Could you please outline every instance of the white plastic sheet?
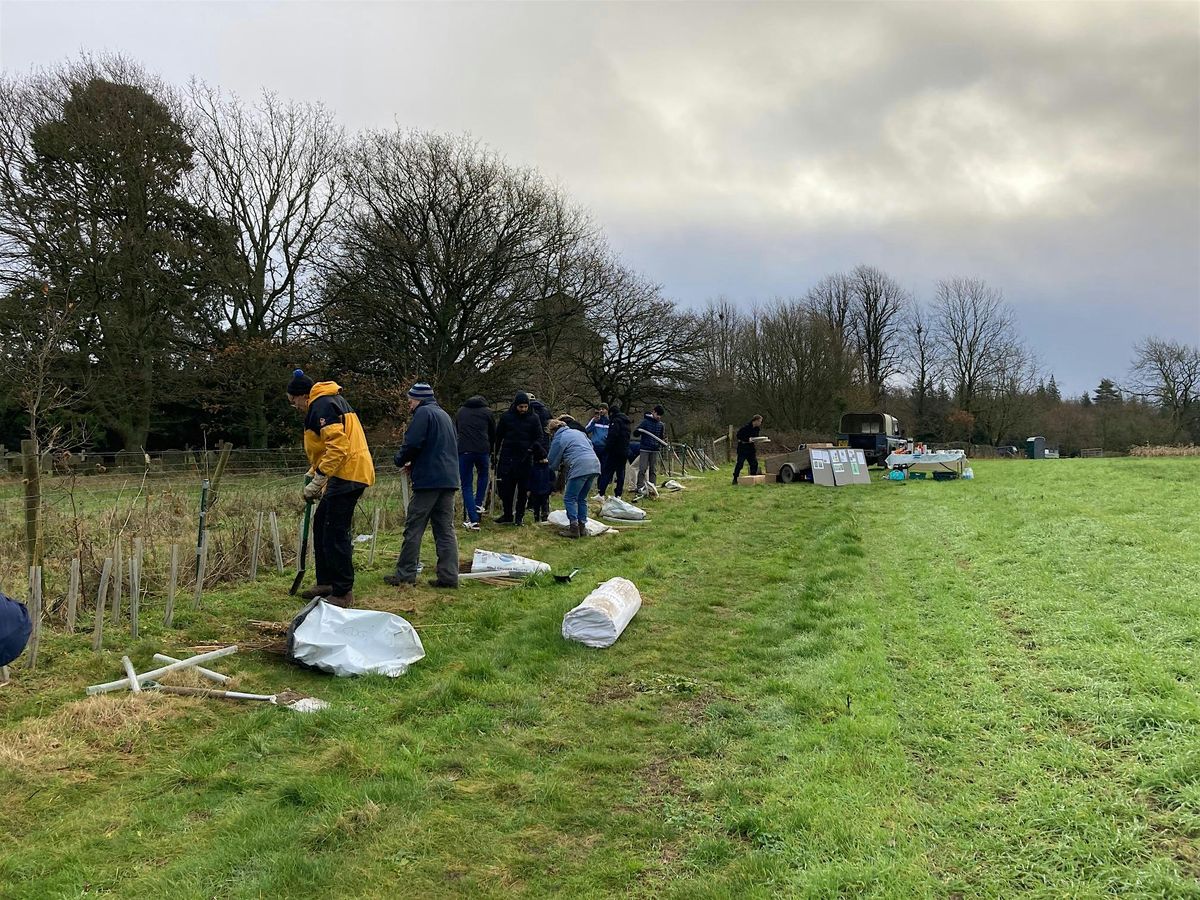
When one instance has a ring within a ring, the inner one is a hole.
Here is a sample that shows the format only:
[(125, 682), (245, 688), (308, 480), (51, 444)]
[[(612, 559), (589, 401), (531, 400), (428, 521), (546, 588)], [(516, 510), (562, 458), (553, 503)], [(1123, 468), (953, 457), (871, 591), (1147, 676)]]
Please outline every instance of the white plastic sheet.
[(686, 488), (679, 482), (673, 479), (666, 481), (663, 485), (664, 489), (673, 492), (683, 491)]
[(519, 574), (551, 573), (551, 568), (549, 564), (513, 554), (495, 552), (482, 549), (476, 549), (473, 555), (471, 572), (492, 571), (508, 571)]
[(425, 657), (425, 653), (420, 638), (411, 624), (401, 617), (387, 612), (358, 609), (345, 609), (317, 600), (294, 622), (289, 635), (289, 653), (300, 663), (340, 676), (375, 674), (397, 677), (404, 674), (412, 664)]
[[(589, 517), (586, 523), (586, 529), (588, 536), (594, 536), (611, 531), (617, 531), (610, 526)], [(561, 510), (555, 510), (550, 513), (546, 520), (549, 524), (565, 528), (569, 525), (569, 520), (565, 511)]]
[(603, 517), (616, 519), (640, 521), (646, 518), (646, 511), (625, 501), (618, 497), (611, 497), (604, 500), (600, 513)]
[(565, 639), (576, 641), (593, 648), (607, 648), (614, 644), (642, 605), (640, 594), (633, 582), (617, 576), (601, 584), (578, 605), (567, 613), (563, 620), (562, 634)]

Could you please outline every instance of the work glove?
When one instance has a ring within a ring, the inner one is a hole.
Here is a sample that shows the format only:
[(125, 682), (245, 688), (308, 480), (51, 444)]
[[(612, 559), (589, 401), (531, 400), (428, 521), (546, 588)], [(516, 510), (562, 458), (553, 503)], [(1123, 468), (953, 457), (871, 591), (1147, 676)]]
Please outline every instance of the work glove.
[(312, 502), (319, 499), (325, 487), (329, 476), (317, 473), (303, 488), (303, 497), (306, 502)]

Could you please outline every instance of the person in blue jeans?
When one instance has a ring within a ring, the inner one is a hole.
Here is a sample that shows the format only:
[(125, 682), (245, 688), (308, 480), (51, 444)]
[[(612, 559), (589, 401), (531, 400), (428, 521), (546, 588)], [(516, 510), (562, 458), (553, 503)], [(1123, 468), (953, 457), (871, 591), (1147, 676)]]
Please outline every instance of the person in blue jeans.
[(587, 434), (568, 427), (559, 419), (551, 419), (546, 428), (552, 436), (549, 454), (549, 467), (553, 472), (561, 463), (566, 466), (566, 481), (563, 494), (569, 527), (558, 532), (561, 537), (578, 538), (586, 536), (586, 525), (588, 517), (587, 499), (591, 486), (600, 472), (600, 463)]
[[(477, 395), (472, 397), (458, 409), (455, 420), (461, 485), (464, 503), (464, 529), (478, 531), (488, 487), (490, 451), (495, 439), (495, 421), (485, 398)], [(474, 480), (477, 472), (478, 478), (477, 485)]]

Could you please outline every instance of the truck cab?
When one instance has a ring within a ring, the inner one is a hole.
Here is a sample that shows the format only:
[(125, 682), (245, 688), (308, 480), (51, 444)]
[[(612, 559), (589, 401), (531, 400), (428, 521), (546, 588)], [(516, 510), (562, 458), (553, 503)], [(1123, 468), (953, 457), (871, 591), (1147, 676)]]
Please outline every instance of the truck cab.
[(841, 417), (839, 440), (843, 445), (863, 450), (868, 465), (882, 465), (889, 454), (895, 450), (907, 447), (908, 443), (898, 420), (886, 413), (846, 413)]

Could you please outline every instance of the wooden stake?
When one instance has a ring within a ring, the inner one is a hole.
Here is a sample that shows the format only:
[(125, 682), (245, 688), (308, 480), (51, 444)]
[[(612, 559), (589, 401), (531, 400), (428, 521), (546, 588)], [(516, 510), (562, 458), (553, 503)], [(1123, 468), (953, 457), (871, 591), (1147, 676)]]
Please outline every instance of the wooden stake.
[(122, 593), (123, 565), (122, 554), (122, 544), (119, 535), (114, 548), (114, 569), (113, 573), (114, 581), (114, 590), (112, 602), (112, 620), (115, 625), (119, 618)]
[(380, 509), (377, 505), (373, 513), (372, 537), (371, 542), (368, 561), (368, 566), (373, 565), (375, 558), (377, 537), (379, 528), (380, 518)]
[(75, 629), (78, 601), (81, 590), (81, 560), (77, 557), (71, 560), (68, 591), (67, 622), (67, 630), (73, 633)]
[(143, 555), (143, 544), (141, 538), (134, 538), (134, 551), (130, 561), (130, 632), (131, 638), (136, 640), (138, 636), (141, 588), (140, 583), (141, 568)]
[(42, 615), (42, 589), (41, 585), (42, 573), (42, 566), (31, 566), (30, 571), (30, 614), (32, 622), (32, 629), (27, 651), (28, 667), (30, 671), (36, 670), (39, 647)]
[(121, 660), (123, 666), (130, 683), (131, 690), (135, 693), (141, 693), (142, 689), (136, 672), (129, 657), (126, 654)]
[(272, 510), (269, 515), (269, 520), (275, 556), (276, 565), (279, 573), (284, 572), (280, 534), (276, 512)]
[(102, 644), (105, 607), (113, 563), (112, 558), (106, 558), (103, 565), (100, 583), (97, 593), (92, 645), (93, 651), (100, 652)]
[(170, 571), (166, 609), (164, 617), (164, 627), (172, 627), (173, 614), (178, 578), (179, 554), (179, 544), (172, 544), (170, 550)]
[(192, 606), (193, 610), (198, 610), (200, 607), (205, 575), (208, 545), (208, 536), (206, 533), (201, 549), (195, 587), (195, 592)]
[(261, 536), (264, 515), (262, 511), (257, 512), (255, 529), (252, 540), (251, 552), (250, 573), (249, 577), (252, 582), (256, 580), (258, 571)]

